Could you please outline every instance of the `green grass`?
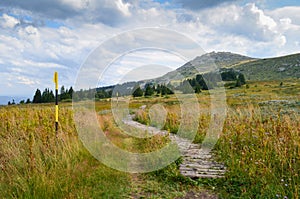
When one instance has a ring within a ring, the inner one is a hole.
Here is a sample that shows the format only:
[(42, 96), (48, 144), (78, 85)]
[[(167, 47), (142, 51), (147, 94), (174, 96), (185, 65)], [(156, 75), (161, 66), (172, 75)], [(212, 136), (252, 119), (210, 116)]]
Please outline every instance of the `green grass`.
[[(73, 115), (70, 103), (65, 103), (60, 106), (60, 128), (57, 138), (53, 127), (54, 115), (54, 106), (49, 104), (0, 107), (0, 198), (128, 198), (132, 197), (143, 198), (174, 198), (185, 195), (189, 191), (199, 192), (209, 190), (218, 194), (223, 198), (285, 198), (300, 198), (300, 172), (300, 118), (298, 110), (300, 109), (300, 84), (298, 80), (285, 80), (281, 86), (279, 81), (249, 82), (249, 88), (244, 87), (226, 90), (228, 109), (228, 113), (222, 134), (215, 148), (218, 159), (226, 164), (228, 171), (224, 179), (212, 180), (203, 179), (193, 180), (182, 177), (179, 172), (178, 167), (180, 160), (161, 170), (145, 174), (131, 174), (117, 171), (107, 167), (91, 156), (78, 138), (73, 119)], [(113, 115), (109, 112), (102, 111), (111, 109), (111, 101), (98, 101), (96, 105), (96, 113), (101, 112), (98, 117), (100, 126), (112, 143), (121, 148), (133, 152), (142, 153), (154, 151), (161, 148), (168, 142), (167, 138), (160, 136), (144, 139), (137, 139), (123, 133), (113, 120)], [(130, 111), (141, 115), (140, 121), (151, 126), (151, 121), (148, 112), (151, 107), (159, 102), (167, 111), (165, 123), (162, 128), (175, 133), (180, 119), (180, 104), (174, 95), (167, 98), (143, 98), (131, 100), (129, 105)], [(209, 126), (210, 116), (210, 97), (206, 91), (198, 95), (200, 112), (199, 127), (194, 142), (201, 143)], [(293, 103), (282, 103), (260, 104), (272, 100), (286, 100)], [(145, 112), (137, 111), (141, 105), (147, 105)]]
[[(299, 198), (300, 192), (299, 186), (300, 182), (300, 117), (299, 94), (298, 90), (300, 87), (299, 81), (295, 80), (290, 80), (285, 82), (283, 86), (279, 86), (280, 82), (276, 81), (256, 82), (250, 82), (248, 88), (246, 86), (239, 88), (227, 90), (227, 102), (229, 106), (228, 114), (224, 126), (223, 132), (215, 148), (215, 152), (218, 156), (219, 160), (226, 164), (228, 171), (224, 179), (210, 180), (201, 179), (196, 182), (208, 189), (213, 189), (218, 191), (223, 198)], [(209, 103), (200, 103), (209, 101), (204, 94), (199, 94), (199, 100), (202, 113), (199, 119), (199, 130), (193, 142), (201, 143), (205, 135), (210, 120), (209, 107)], [(151, 124), (147, 115), (147, 110), (143, 112), (140, 109), (136, 116), (142, 121), (146, 121)], [(281, 102), (262, 105), (261, 102), (266, 102), (272, 100), (286, 100), (288, 103)], [(165, 124), (177, 128), (177, 122), (169, 123), (170, 115), (169, 113)], [(170, 112), (175, 112), (176, 108), (167, 105), (166, 109)], [(175, 121), (179, 118), (172, 117)], [(285, 92), (288, 88), (290, 92)]]
[(244, 74), (247, 79), (247, 80), (266, 81), (272, 80), (283, 81), (287, 80), (291, 78), (299, 78), (300, 76), (299, 65), (298, 61), (300, 56), (300, 54), (296, 54), (294, 55), (290, 55), (282, 57), (273, 58), (265, 59), (261, 59), (254, 61), (246, 63), (242, 63), (235, 66), (233, 68), (238, 70)]
[(92, 157), (80, 142), (77, 136), (72, 117), (72, 111), (68, 108), (61, 108), (60, 113), (60, 129), (57, 139), (53, 128), (54, 114), (54, 109), (46, 106), (34, 106), (22, 107), (17, 107), (1, 108), (0, 121), (0, 163), (2, 172), (0, 172), (0, 198), (77, 198), (120, 197), (129, 193), (130, 187), (130, 175), (113, 170), (103, 165)]

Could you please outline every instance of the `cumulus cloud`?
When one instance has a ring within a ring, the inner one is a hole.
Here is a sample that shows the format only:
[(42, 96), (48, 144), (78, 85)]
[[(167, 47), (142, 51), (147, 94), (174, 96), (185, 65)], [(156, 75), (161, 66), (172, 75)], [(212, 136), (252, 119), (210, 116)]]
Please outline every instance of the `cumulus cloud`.
[[(186, 60), (184, 60), (180, 57), (169, 52), (162, 51), (158, 50), (143, 49), (134, 51), (122, 56), (116, 60), (113, 64), (108, 67), (102, 75), (100, 80), (100, 84), (105, 85), (110, 85), (118, 83), (148, 79), (161, 76), (169, 72), (186, 63)], [(114, 76), (114, 78), (111, 77)]]
[[(10, 86), (12, 91), (33, 93), (32, 88), (24, 89), (30, 86), (43, 88), (52, 86), (52, 74), (54, 70), (59, 71), (62, 85), (69, 86), (73, 84), (78, 70), (91, 51), (103, 42), (115, 35), (128, 30), (144, 27), (160, 27), (174, 30), (187, 35), (199, 43), (206, 52), (213, 51), (230, 51), (256, 57), (265, 57), (292, 53), (299, 50), (300, 19), (298, 14), (300, 11), (300, 7), (288, 7), (272, 10), (261, 9), (255, 4), (234, 4), (234, 0), (222, 1), (188, 1), (174, 0), (187, 9), (172, 7), (149, 0), (63, 0), (25, 1), (11, 0), (9, 1), (0, 1), (0, 72), (3, 77), (9, 77), (0, 86)], [(117, 63), (117, 67), (124, 67), (122, 71), (129, 69), (125, 65), (137, 66), (141, 62), (145, 63), (139, 53), (135, 55)], [(160, 58), (169, 63), (173, 63), (170, 57), (150, 53), (146, 55), (150, 62), (146, 64), (153, 64), (153, 58)], [(127, 36), (126, 40), (128, 45), (133, 48), (138, 45), (136, 39)], [(142, 34), (141, 36), (155, 41), (160, 35), (148, 34)], [(179, 42), (172, 34), (167, 37), (174, 40), (174, 44), (184, 44), (183, 40)], [(113, 82), (117, 77), (110, 76), (109, 82)], [(190, 53), (195, 57), (204, 52)], [(108, 56), (116, 52), (101, 52)], [(113, 50), (118, 50), (119, 46), (113, 46)], [(164, 39), (160, 39), (159, 43), (164, 44)], [(163, 62), (154, 62), (155, 65)]]
[(289, 24), (300, 25), (300, 14), (299, 16), (300, 11), (300, 7), (294, 7), (291, 6), (287, 7), (280, 8), (273, 10), (266, 12), (275, 19), (278, 20), (282, 20), (283, 22), (287, 22), (286, 20), (290, 21), (289, 22)]
[(37, 1), (33, 0), (21, 1), (15, 0), (11, 0), (9, 1), (2, 1), (0, 2), (0, 6), (6, 8), (19, 8), (25, 10), (31, 11), (33, 13), (40, 14), (40, 15), (52, 18), (59, 18), (64, 19), (74, 15), (78, 14), (78, 10), (74, 8), (74, 1), (58, 0), (51, 0)]
[(46, 19), (69, 20), (75, 24), (81, 22), (102, 23), (112, 26), (116, 25), (124, 21), (128, 17), (132, 15), (130, 10), (131, 4), (122, 0), (83, 0), (79, 1), (75, 0), (46, 0), (42, 1), (28, 0), (26, 1), (12, 0), (9, 1), (0, 1), (0, 7), (5, 8), (26, 10), (37, 15), (42, 19)]
[(172, 0), (176, 3), (180, 4), (183, 8), (187, 8), (193, 10), (199, 10), (213, 7), (228, 3), (236, 2), (239, 0)]
[(229, 33), (236, 35), (242, 35), (254, 40), (263, 41), (270, 41), (277, 37), (281, 37), (280, 33), (277, 30), (277, 24), (274, 19), (264, 13), (264, 11), (260, 9), (254, 4), (247, 4), (246, 6), (242, 7), (236, 5), (232, 5), (223, 7), (219, 7), (215, 9), (207, 10), (200, 14), (202, 22), (213, 28), (219, 30), (222, 34), (222, 32)]
[(0, 22), (2, 27), (5, 28), (13, 28), (18, 24), (21, 22), (17, 19), (13, 17), (6, 14), (3, 14), (1, 18), (0, 16)]

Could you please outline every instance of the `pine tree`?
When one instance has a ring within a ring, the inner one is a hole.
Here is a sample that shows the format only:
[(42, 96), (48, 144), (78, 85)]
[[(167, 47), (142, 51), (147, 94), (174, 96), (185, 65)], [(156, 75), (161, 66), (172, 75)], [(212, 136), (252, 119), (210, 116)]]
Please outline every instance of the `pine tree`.
[(73, 93), (74, 91), (72, 87), (71, 86), (68, 93), (70, 98), (71, 99), (72, 99)]
[(244, 85), (246, 84), (245, 76), (243, 74), (239, 74), (238, 79), (240, 79), (241, 84)]
[(195, 93), (201, 93), (201, 87), (199, 83), (197, 81), (195, 88)]
[(37, 89), (33, 98), (33, 101), (31, 102), (36, 103), (41, 103), (42, 102), (42, 98), (41, 91), (38, 89)]
[(65, 93), (65, 89), (63, 85), (60, 90), (60, 94), (63, 95)]
[(209, 90), (209, 88), (207, 84), (207, 81), (205, 81), (202, 75), (197, 75), (196, 78), (196, 83), (197, 81), (200, 86), (202, 90)]
[(156, 89), (155, 90), (159, 96), (161, 93), (161, 86), (162, 85), (158, 84)]
[(143, 96), (143, 92), (141, 88), (140, 87), (139, 85), (134, 91), (132, 95), (134, 96), (132, 97), (142, 97)]
[(236, 85), (236, 87), (240, 87), (245, 84), (246, 84), (245, 78), (243, 74), (239, 74), (237, 78)]
[(152, 96), (154, 93), (153, 87), (152, 86), (148, 84), (146, 87), (145, 94), (145, 96)]

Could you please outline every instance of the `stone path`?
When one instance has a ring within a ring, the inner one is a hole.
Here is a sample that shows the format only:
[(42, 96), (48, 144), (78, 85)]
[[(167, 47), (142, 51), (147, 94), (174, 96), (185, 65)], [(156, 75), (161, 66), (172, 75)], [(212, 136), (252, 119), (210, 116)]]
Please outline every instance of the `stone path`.
[(146, 131), (150, 134), (170, 135), (168, 136), (172, 142), (176, 142), (182, 154), (183, 160), (182, 164), (180, 166), (180, 170), (181, 174), (187, 177), (194, 178), (220, 178), (224, 176), (226, 169), (224, 165), (215, 161), (213, 155), (210, 151), (206, 151), (200, 148), (200, 145), (191, 143), (189, 140), (182, 138), (174, 134), (170, 134), (166, 131), (161, 130), (154, 127), (144, 125), (132, 120), (132, 116), (128, 116), (128, 118), (123, 120), (124, 124)]

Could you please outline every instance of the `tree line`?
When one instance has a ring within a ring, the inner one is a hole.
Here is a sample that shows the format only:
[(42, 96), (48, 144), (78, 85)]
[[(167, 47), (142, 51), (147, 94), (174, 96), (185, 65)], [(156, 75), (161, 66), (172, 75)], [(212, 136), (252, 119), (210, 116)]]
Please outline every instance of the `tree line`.
[[(72, 99), (75, 101), (90, 99), (102, 99), (114, 97), (119, 96), (127, 96), (132, 95), (133, 97), (152, 96), (164, 96), (174, 94), (174, 90), (178, 90), (185, 94), (190, 93), (199, 93), (203, 90), (209, 90), (214, 88), (218, 86), (218, 82), (225, 81), (230, 81), (230, 88), (239, 87), (246, 84), (245, 78), (243, 74), (232, 69), (222, 69), (218, 72), (211, 72), (203, 74), (198, 74), (193, 78), (185, 79), (176, 87), (169, 83), (168, 85), (160, 84), (148, 83), (142, 88), (135, 82), (129, 82), (119, 85), (96, 88), (97, 89), (80, 90), (75, 92), (71, 86), (68, 90), (63, 85), (60, 89), (60, 94), (58, 95), (59, 101), (71, 101)], [(32, 100), (29, 99), (20, 101), (20, 104), (41, 103), (50, 103), (55, 101), (54, 92), (47, 87), (42, 93), (40, 89), (37, 89)], [(8, 101), (8, 105), (17, 104), (13, 99), (12, 102)]]
[(136, 86), (133, 90), (135, 91), (132, 94), (133, 97), (139, 97), (146, 96), (144, 97), (150, 96), (154, 96), (152, 95), (159, 96), (164, 96), (174, 94), (174, 92), (172, 90), (172, 86), (170, 84), (167, 86), (163, 84), (151, 85), (153, 84), (146, 84), (144, 90), (143, 88), (142, 90), (140, 86)]
[[(55, 102), (55, 96), (53, 91), (48, 88), (46, 88), (41, 94), (41, 92), (38, 88), (35, 93), (33, 98), (32, 103), (46, 103)], [(60, 93), (58, 96), (58, 100), (60, 101), (64, 101), (71, 100), (74, 91), (72, 87), (68, 88), (70, 89), (65, 89), (65, 88), (63, 85), (60, 89)]]
[(245, 78), (243, 74), (232, 69), (222, 69), (224, 70), (220, 72), (222, 73), (212, 72), (204, 74), (199, 74), (194, 78), (187, 79), (181, 82), (179, 86), (175, 88), (185, 94), (190, 93), (200, 93), (202, 89), (203, 90), (209, 90), (218, 87), (218, 83), (222, 81), (229, 81), (234, 83), (229, 84), (232, 86), (229, 88), (240, 87), (246, 84), (246, 82)]
[[(32, 103), (36, 104), (41, 103), (48, 103), (55, 102), (55, 96), (53, 91), (48, 88), (46, 88), (42, 93), (40, 89), (38, 89), (36, 90), (32, 100), (29, 99), (29, 98), (25, 101), (26, 100), (21, 100), (19, 104), (28, 104)], [(60, 89), (60, 93), (58, 96), (59, 101), (66, 101), (71, 100), (74, 92), (73, 88), (71, 86), (69, 89), (65, 89), (65, 88), (63, 85)], [(12, 102), (10, 101), (9, 100), (8, 105), (12, 105), (16, 104), (15, 100), (13, 98)]]

